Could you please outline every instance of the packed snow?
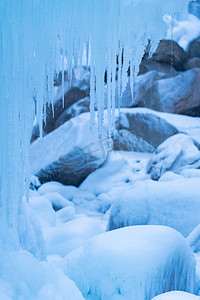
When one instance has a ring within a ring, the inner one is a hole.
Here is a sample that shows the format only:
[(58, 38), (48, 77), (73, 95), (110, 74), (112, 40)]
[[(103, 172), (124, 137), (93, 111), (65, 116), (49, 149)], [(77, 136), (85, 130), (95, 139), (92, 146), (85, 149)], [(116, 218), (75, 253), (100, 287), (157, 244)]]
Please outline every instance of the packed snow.
[(152, 299), (153, 300), (199, 300), (200, 298), (200, 297), (184, 292), (179, 291), (175, 291), (173, 292), (169, 292), (158, 296)]

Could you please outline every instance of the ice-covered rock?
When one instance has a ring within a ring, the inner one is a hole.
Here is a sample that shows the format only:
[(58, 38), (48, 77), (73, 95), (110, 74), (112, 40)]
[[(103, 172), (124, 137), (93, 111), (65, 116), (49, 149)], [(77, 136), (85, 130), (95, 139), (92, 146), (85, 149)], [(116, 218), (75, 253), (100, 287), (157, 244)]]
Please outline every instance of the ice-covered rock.
[(107, 157), (109, 149), (108, 144), (108, 140), (106, 137), (106, 133), (104, 132), (103, 140), (98, 140), (98, 135), (96, 127), (91, 133), (90, 128), (90, 117), (88, 113), (80, 115), (77, 117), (70, 120), (46, 136), (41, 140), (39, 139), (31, 144), (31, 173), (38, 176), (41, 183), (52, 181), (57, 181), (67, 185), (73, 185), (77, 186), (92, 172), (103, 164)]
[(61, 263), (65, 272), (77, 285), (86, 299), (117, 300), (115, 299), (138, 300), (149, 300), (157, 294), (177, 289), (193, 292), (194, 286), (195, 262), (192, 252), (182, 235), (171, 228), (160, 226), (137, 226), (135, 227), (129, 227), (101, 234), (91, 239), (82, 247), (70, 253)]
[(164, 173), (168, 171), (172, 171), (179, 174), (182, 170), (187, 169), (195, 169), (200, 168), (200, 151), (195, 145), (192, 139), (188, 135), (182, 134), (176, 134), (165, 141), (156, 149), (155, 153), (148, 163), (147, 166), (147, 171), (151, 176), (152, 180), (158, 180)]
[(118, 195), (115, 195), (111, 208), (108, 227), (108, 230), (110, 230), (126, 226), (139, 225), (163, 225), (171, 227), (182, 233), (185, 237), (188, 236), (199, 223), (200, 217), (200, 192), (199, 188), (200, 182), (200, 178), (180, 178), (169, 182), (167, 181), (160, 182), (148, 180), (146, 181), (137, 182), (122, 192), (118, 191)]
[(57, 299), (63, 300), (66, 299), (83, 300), (81, 293), (73, 281), (66, 277), (61, 269), (54, 268), (50, 263), (45, 262), (41, 262), (34, 258), (29, 252), (20, 250), (16, 251), (10, 251), (10, 249), (5, 248), (2, 244), (0, 247), (0, 262), (1, 272), (0, 279), (1, 283), (0, 288), (0, 296), (1, 300), (21, 299), (22, 300), (42, 300), (46, 299), (50, 300)]
[(172, 291), (174, 292), (170, 292), (162, 294), (153, 298), (152, 300), (200, 300), (200, 297), (197, 296), (192, 294), (180, 291)]

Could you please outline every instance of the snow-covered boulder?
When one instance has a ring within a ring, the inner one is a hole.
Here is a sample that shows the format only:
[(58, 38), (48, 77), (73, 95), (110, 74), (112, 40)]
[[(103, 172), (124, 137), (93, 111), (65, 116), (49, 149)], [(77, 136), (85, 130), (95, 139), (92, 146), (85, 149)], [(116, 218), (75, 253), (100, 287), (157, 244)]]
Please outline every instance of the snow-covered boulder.
[(103, 164), (107, 157), (109, 149), (108, 144), (108, 140), (104, 137), (102, 141), (98, 141), (98, 134), (96, 128), (93, 133), (90, 130), (90, 117), (88, 112), (72, 119), (44, 137), (41, 141), (40, 138), (31, 144), (31, 173), (38, 176), (41, 183), (54, 180), (67, 185), (73, 185), (77, 186), (92, 172)]
[(175, 180), (159, 182), (150, 180), (138, 182), (131, 186), (121, 193), (120, 190), (113, 200), (113, 204), (111, 207), (108, 228), (110, 230), (122, 227), (136, 225), (163, 225), (171, 227), (182, 233), (186, 238), (200, 222), (200, 178), (183, 178)]
[(172, 291), (174, 292), (170, 292), (162, 294), (153, 298), (152, 300), (200, 300), (200, 297), (197, 296), (192, 294), (180, 291)]
[(177, 289), (193, 292), (194, 286), (195, 264), (194, 258), (191, 250), (186, 241), (181, 234), (170, 228), (161, 226), (138, 226), (136, 227), (129, 227), (101, 234), (91, 239), (82, 247), (70, 253), (61, 263), (65, 272), (77, 285), (86, 299), (117, 300), (115, 299), (138, 300), (149, 300), (161, 293)]
[(184, 134), (176, 134), (165, 141), (156, 149), (155, 153), (148, 163), (147, 166), (147, 171), (151, 176), (152, 180), (158, 180), (164, 173), (168, 171), (172, 171), (179, 174), (182, 170), (187, 169), (193, 169), (200, 168), (200, 151), (195, 145), (192, 139), (188, 135)]

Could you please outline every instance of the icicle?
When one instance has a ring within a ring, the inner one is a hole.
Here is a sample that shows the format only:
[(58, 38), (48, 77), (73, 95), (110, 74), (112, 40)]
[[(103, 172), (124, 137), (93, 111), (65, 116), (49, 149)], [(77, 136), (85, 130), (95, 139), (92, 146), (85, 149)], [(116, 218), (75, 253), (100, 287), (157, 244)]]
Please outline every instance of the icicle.
[(91, 66), (90, 83), (90, 117), (91, 129), (92, 129), (95, 123), (95, 112), (94, 108), (95, 100), (95, 73), (93, 60), (91, 60)]
[[(159, 39), (163, 37), (166, 28), (161, 16), (167, 13), (172, 14), (177, 11), (183, 11), (184, 4), (180, 1), (170, 0), (166, 1), (154, 0), (92, 0), (45, 0), (41, 1), (37, 0), (0, 0), (0, 59), (1, 63), (0, 82), (0, 133), (1, 137), (0, 162), (0, 214), (1, 220), (0, 237), (7, 239), (7, 234), (12, 227), (16, 239), (17, 227), (17, 220), (20, 210), (22, 196), (26, 193), (28, 178), (29, 142), (33, 117), (34, 104), (33, 95), (36, 96), (37, 121), (40, 125), (40, 134), (42, 138), (42, 128), (45, 115), (46, 103), (50, 97), (53, 110), (53, 95), (54, 73), (62, 72), (62, 97), (64, 106), (64, 75), (66, 70), (70, 81), (72, 77), (72, 68), (76, 67), (77, 61), (81, 56), (85, 44), (87, 60), (85, 64), (91, 67), (90, 92), (91, 125), (95, 124), (95, 91), (97, 100), (99, 136), (102, 132), (104, 113), (104, 74), (107, 66), (108, 78), (108, 101), (109, 127), (111, 122), (113, 131), (115, 119), (116, 58), (118, 54), (118, 99), (121, 95), (121, 86), (123, 90), (127, 80), (127, 69), (130, 61), (134, 61), (136, 73), (144, 50), (143, 39), (144, 31), (150, 34), (155, 48)], [(121, 66), (122, 44), (124, 49), (123, 75), (121, 73)], [(46, 86), (46, 78), (48, 78), (48, 98), (44, 93)], [(131, 53), (135, 44), (136, 51)], [(60, 50), (62, 48), (62, 64)], [(109, 62), (105, 61), (107, 56)], [(110, 38), (111, 42), (107, 43)]]

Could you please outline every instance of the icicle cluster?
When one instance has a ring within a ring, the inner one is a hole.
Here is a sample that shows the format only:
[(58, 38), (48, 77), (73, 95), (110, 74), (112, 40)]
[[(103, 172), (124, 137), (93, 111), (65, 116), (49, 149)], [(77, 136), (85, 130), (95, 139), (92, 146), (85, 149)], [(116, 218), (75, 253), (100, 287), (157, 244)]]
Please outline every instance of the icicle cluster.
[[(98, 111), (98, 125), (100, 136), (103, 127), (104, 109), (104, 75), (107, 70), (107, 77), (108, 97), (107, 101), (108, 119), (108, 135), (111, 136), (114, 124), (115, 102), (115, 92), (120, 102), (120, 96), (127, 84), (127, 70), (130, 66), (131, 82), (131, 90), (133, 86), (133, 74), (137, 73), (140, 60), (149, 37), (154, 48), (165, 31), (165, 23), (161, 20), (165, 13), (171, 14), (183, 10), (185, 0), (69, 0), (0, 0), (0, 115), (0, 191), (1, 223), (12, 228), (16, 228), (20, 207), (21, 199), (29, 183), (29, 142), (35, 107), (42, 134), (42, 124), (45, 119), (45, 101), (53, 102), (53, 88), (55, 75), (62, 67), (63, 99), (64, 97), (64, 66), (67, 62), (68, 75), (71, 79), (73, 67), (81, 65), (83, 56), (85, 52), (91, 69), (90, 94), (91, 124), (95, 123), (94, 110), (94, 103), (97, 103)], [(3, 225), (1, 225), (1, 236), (5, 231)]]

